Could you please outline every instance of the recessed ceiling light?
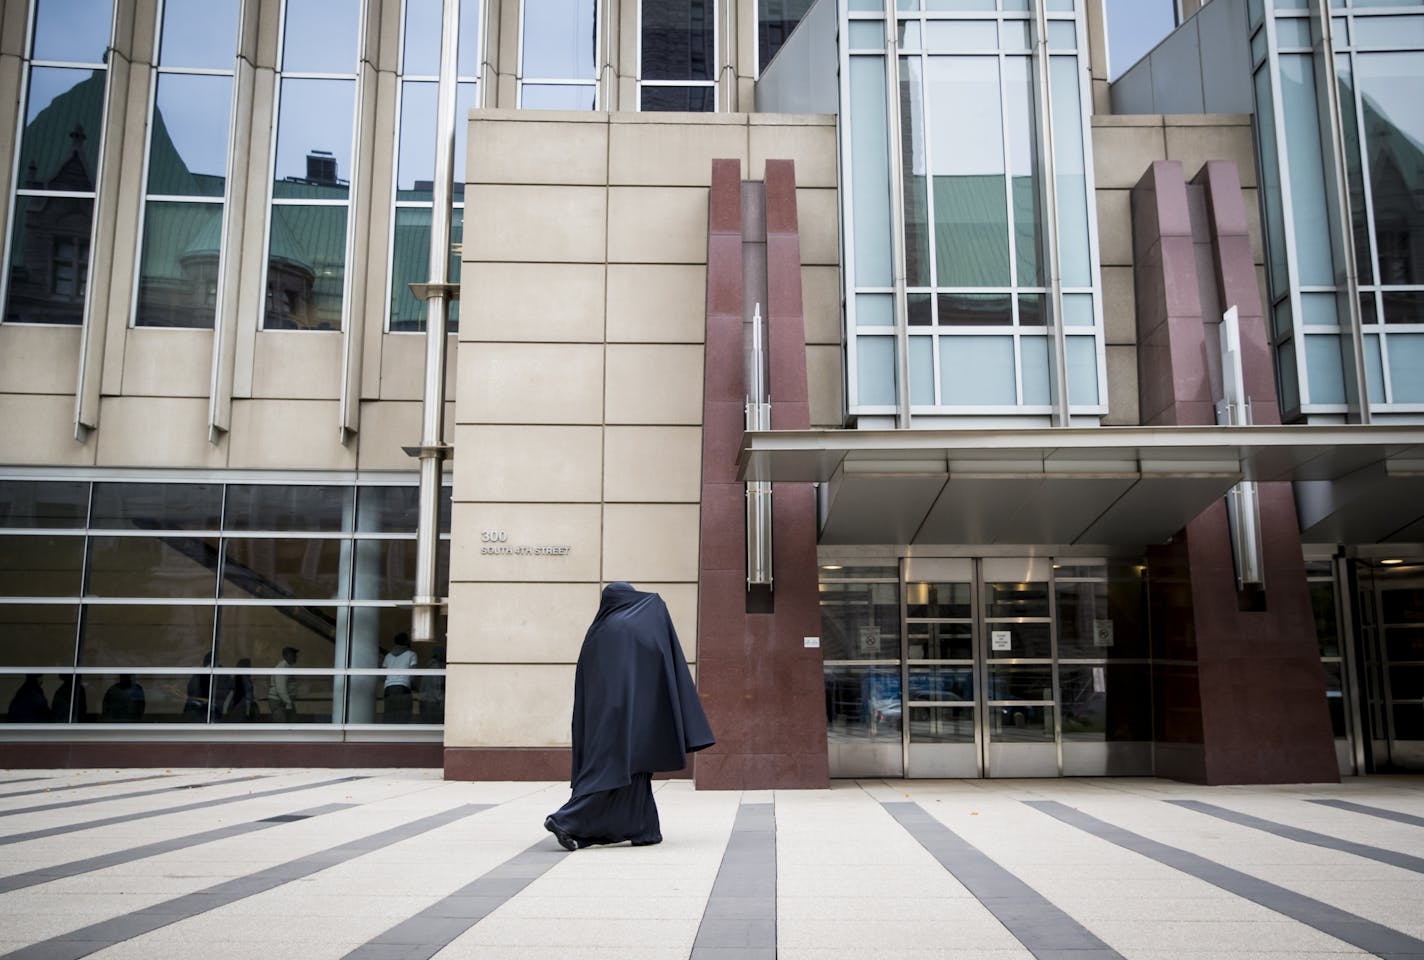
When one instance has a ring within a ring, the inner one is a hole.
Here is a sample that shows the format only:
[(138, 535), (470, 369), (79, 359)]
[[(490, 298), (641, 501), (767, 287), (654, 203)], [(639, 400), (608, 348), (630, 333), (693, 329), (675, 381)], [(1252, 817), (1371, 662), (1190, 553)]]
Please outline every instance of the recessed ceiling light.
[(1393, 558), (1391, 559), (1383, 559), (1378, 562), (1382, 565), (1399, 565), (1405, 562), (1401, 559)]
[(837, 564), (826, 564), (822, 565), (821, 569), (829, 571), (834, 571), (843, 569), (843, 565)]

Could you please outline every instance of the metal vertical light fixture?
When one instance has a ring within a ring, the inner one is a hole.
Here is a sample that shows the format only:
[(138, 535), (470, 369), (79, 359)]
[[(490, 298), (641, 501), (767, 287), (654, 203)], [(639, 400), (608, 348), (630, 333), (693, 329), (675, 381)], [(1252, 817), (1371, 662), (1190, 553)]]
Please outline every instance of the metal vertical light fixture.
[[(1228, 492), (1226, 501), (1238, 588), (1263, 585), (1262, 540), (1259, 502), (1256, 482), (1243, 479)], [(1219, 328), (1223, 394), (1216, 407), (1218, 425), (1245, 426), (1252, 423), (1250, 401), (1245, 389), (1239, 324), (1237, 307), (1233, 305), (1224, 314)]]
[[(773, 581), (771, 512), (772, 484), (768, 481), (749, 481), (746, 485), (747, 588), (755, 586), (771, 586)], [(767, 396), (765, 362), (763, 346), (764, 332), (760, 306), (757, 302), (752, 319), (752, 338), (750, 355), (749, 388), (745, 408), (745, 422), (747, 431), (770, 430), (770, 404)]]
[(452, 218), (456, 112), (459, 0), (443, 0), (440, 65), (437, 95), (436, 142), (428, 283), (409, 285), (415, 296), (426, 303), (425, 353), (421, 445), (403, 448), (420, 462), (416, 571), (411, 637), (416, 643), (435, 640), (435, 619), (445, 600), (436, 594), (436, 565), (439, 534), (439, 512), (442, 466), (451, 449), (443, 442), (445, 393), (446, 335), (450, 301), (458, 296), (458, 285), (449, 281), (449, 249)]

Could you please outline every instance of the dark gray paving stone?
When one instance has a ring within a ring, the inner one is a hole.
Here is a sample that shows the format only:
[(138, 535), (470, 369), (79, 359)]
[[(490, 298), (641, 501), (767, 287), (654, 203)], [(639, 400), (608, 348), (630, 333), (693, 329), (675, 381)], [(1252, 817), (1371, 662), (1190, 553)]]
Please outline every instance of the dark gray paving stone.
[(1424, 827), (1424, 818), (1414, 815), (1402, 812), (1344, 800), (1326, 798), (1310, 799), (1309, 802), (1402, 823)]
[(776, 844), (774, 806), (769, 803), (742, 803), (739, 808), (695, 939), (692, 959), (775, 957), (777, 939), (776, 922)]

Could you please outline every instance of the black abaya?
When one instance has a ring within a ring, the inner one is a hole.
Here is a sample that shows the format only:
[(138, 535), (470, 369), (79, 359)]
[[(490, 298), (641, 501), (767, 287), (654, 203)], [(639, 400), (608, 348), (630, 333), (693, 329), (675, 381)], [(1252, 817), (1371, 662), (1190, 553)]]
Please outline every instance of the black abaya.
[(570, 800), (545, 823), (566, 847), (629, 841), (639, 844), (657, 843), (662, 837), (651, 787), (651, 773), (684, 769), (688, 753), (709, 747), (714, 741), (666, 606), (657, 593), (646, 593), (620, 582), (605, 587), (600, 608), (584, 639), (576, 671), (572, 728), (573, 757)]

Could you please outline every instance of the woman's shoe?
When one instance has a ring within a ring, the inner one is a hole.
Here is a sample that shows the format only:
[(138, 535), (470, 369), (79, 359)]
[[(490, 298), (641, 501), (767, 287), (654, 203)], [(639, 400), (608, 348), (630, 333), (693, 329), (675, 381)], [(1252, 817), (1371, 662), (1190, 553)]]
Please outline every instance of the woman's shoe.
[(575, 839), (556, 825), (550, 815), (544, 822), (544, 827), (555, 836), (560, 846), (569, 851), (573, 851), (579, 848), (579, 844)]

